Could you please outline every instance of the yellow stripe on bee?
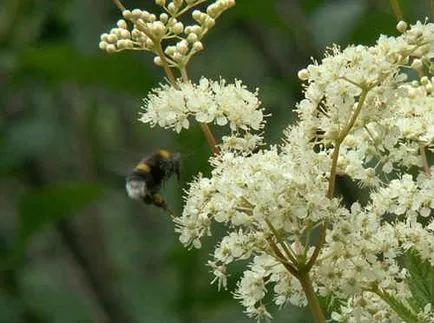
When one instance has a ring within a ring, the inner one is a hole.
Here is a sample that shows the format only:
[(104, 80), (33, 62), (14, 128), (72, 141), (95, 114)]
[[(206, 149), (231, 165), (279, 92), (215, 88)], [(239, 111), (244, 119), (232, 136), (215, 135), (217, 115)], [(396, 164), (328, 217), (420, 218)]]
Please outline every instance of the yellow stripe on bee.
[(158, 205), (160, 205), (164, 203), (164, 199), (162, 195), (158, 193), (157, 193), (153, 195), (153, 202)]
[(150, 172), (150, 166), (148, 164), (144, 163), (140, 163), (136, 165), (136, 170), (139, 170), (146, 173)]
[(170, 158), (171, 154), (168, 150), (161, 150), (160, 149), (159, 154), (162, 158), (166, 159)]

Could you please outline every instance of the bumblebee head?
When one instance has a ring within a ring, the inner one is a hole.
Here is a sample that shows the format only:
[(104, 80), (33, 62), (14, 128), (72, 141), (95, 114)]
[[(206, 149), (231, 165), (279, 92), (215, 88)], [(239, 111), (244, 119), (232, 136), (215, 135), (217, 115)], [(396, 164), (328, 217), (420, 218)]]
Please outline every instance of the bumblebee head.
[(164, 179), (167, 179), (174, 174), (176, 174), (178, 180), (179, 180), (180, 174), (180, 154), (178, 153), (173, 153), (167, 150), (159, 150), (157, 154), (158, 154), (161, 159), (159, 162), (159, 167), (161, 171), (163, 174)]

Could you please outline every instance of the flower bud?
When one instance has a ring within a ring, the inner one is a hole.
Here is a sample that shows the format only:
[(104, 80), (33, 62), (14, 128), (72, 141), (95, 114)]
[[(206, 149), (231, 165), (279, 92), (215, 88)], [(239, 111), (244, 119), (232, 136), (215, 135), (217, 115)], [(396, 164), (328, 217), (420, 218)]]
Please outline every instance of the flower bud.
[(123, 19), (119, 19), (117, 22), (117, 26), (120, 28), (125, 29), (128, 27), (126, 21)]
[(107, 50), (106, 49), (108, 45), (109, 44), (105, 41), (100, 41), (99, 44), (99, 48), (103, 50)]
[(163, 64), (162, 60), (160, 56), (155, 56), (153, 62), (154, 60), (154, 64), (158, 66), (163, 66)]
[(112, 44), (108, 44), (106, 47), (107, 54), (108, 53), (114, 53), (118, 50), (116, 50), (116, 46)]
[(136, 19), (141, 18), (142, 14), (142, 10), (138, 9), (133, 9), (131, 13), (133, 18), (134, 18)]
[(401, 20), (401, 22), (400, 20), (396, 26), (396, 29), (400, 32), (402, 33), (406, 31), (408, 27), (407, 23), (406, 22)]
[(100, 36), (100, 38), (102, 41), (106, 41), (106, 43), (109, 35), (110, 34), (104, 33)]
[(194, 51), (195, 52), (202, 51), (204, 47), (202, 43), (203, 42), (197, 41), (193, 44), (193, 47), (192, 47)]
[(175, 15), (177, 11), (177, 9), (174, 3), (172, 1), (167, 7), (168, 12), (172, 15)]
[(111, 34), (109, 34), (107, 38), (107, 42), (112, 44), (116, 42), (119, 39), (115, 36), (117, 35)]
[(129, 39), (131, 38), (131, 34), (128, 30), (124, 29), (122, 29), (120, 33), (121, 38), (125, 39)]
[(172, 28), (173, 33), (178, 34), (182, 33), (184, 28), (183, 24), (181, 23), (183, 22), (177, 22)]
[(178, 52), (175, 52), (172, 58), (176, 61), (178, 62), (182, 60), (183, 56), (183, 55)]
[(162, 23), (166, 24), (169, 19), (169, 17), (166, 13), (162, 13), (161, 15), (160, 13), (159, 19)]
[(129, 10), (124, 10), (122, 13), (122, 14), (125, 19), (129, 19), (133, 18), (132, 12)]
[(175, 54), (176, 50), (176, 47), (174, 46), (167, 46), (164, 52), (167, 55), (171, 57)]
[(203, 15), (204, 15), (201, 11), (197, 10), (194, 10), (192, 14), (193, 19), (199, 23), (203, 23), (203, 17), (204, 19)]
[(298, 78), (302, 81), (304, 81), (308, 80), (309, 74), (307, 69), (306, 68), (302, 68), (304, 69), (299, 70), (297, 74)]
[(150, 28), (152, 32), (157, 38), (161, 38), (165, 35), (166, 31), (166, 27), (165, 26), (162, 22), (158, 21), (157, 21), (153, 23), (152, 24)]
[(185, 55), (187, 53), (188, 49), (188, 42), (186, 40), (182, 40), (176, 44), (176, 51), (183, 55)]
[(193, 33), (189, 33), (191, 34), (188, 34), (187, 39), (187, 41), (191, 44), (197, 41), (198, 39), (197, 35)]
[(423, 68), (423, 64), (421, 60), (419, 59), (414, 59), (411, 65), (411, 68), (415, 70), (421, 70), (419, 69)]
[(207, 16), (204, 22), (205, 27), (209, 28), (208, 29), (212, 28), (215, 24), (215, 20), (212, 18), (208, 16)]

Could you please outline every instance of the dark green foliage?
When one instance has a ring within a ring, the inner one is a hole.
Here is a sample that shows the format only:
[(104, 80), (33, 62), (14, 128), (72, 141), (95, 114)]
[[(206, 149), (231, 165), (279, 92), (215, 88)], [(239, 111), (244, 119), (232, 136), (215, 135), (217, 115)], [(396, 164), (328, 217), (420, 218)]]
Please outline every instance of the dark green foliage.
[(59, 184), (37, 190), (34, 192), (30, 192), (23, 197), (19, 204), (20, 228), (19, 239), (26, 240), (39, 231), (46, 225), (53, 223), (61, 218), (73, 215), (87, 206), (101, 196), (103, 190), (98, 185), (77, 183), (72, 183), (68, 184)]
[(408, 284), (412, 294), (413, 298), (412, 305), (416, 311), (423, 311), (423, 308), (429, 303), (434, 304), (434, 267), (427, 261), (423, 261), (420, 257), (417, 252), (412, 250), (407, 253), (405, 259), (406, 266), (409, 270), (410, 276), (408, 279)]
[(123, 93), (128, 93), (140, 96), (144, 96), (148, 88), (155, 82), (155, 78), (149, 70), (152, 66), (150, 54), (144, 54), (146, 60), (139, 60), (139, 56), (127, 52), (114, 55), (108, 55), (103, 52), (92, 55), (86, 55), (79, 53), (75, 49), (69, 46), (60, 44), (56, 45), (49, 45), (30, 49), (22, 52), (20, 56), (20, 65), (21, 73), (18, 75), (19, 79), (32, 77), (37, 80), (41, 80), (46, 82), (50, 85), (59, 85), (65, 81), (78, 83), (84, 86), (99, 86)]

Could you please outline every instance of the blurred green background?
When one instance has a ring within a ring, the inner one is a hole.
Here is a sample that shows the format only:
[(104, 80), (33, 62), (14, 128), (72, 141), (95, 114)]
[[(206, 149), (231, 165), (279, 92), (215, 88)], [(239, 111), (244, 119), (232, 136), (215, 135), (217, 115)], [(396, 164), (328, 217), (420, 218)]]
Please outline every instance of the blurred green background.
[[(163, 189), (170, 208), (181, 213), (183, 189), (197, 172), (209, 174), (208, 158), (210, 153), (199, 127), (193, 127), (179, 135), (157, 128), (152, 129), (137, 121), (141, 99), (164, 78), (163, 71), (153, 66), (150, 53), (130, 52), (109, 55), (98, 49), (99, 35), (113, 27), (120, 14), (111, 0), (1, 0), (0, 8), (0, 322), (229, 322), (250, 322), (228, 292), (217, 292), (217, 287), (208, 285), (212, 278), (205, 264), (219, 233), (207, 240), (201, 250), (186, 250), (179, 243), (170, 218), (158, 209), (128, 199), (124, 190), (124, 177), (142, 156), (161, 148), (182, 152), (182, 176), (179, 182), (172, 178)], [(395, 21), (389, 1), (367, 0), (328, 1), (310, 0), (238, 0), (237, 6), (224, 14), (204, 41), (205, 51), (193, 59), (189, 68), (190, 77), (195, 81), (202, 75), (212, 78), (241, 79), (252, 91), (258, 86), (264, 107), (271, 113), (265, 135), (269, 143), (278, 144), (281, 132), (293, 119), (292, 109), (301, 96), (301, 86), (296, 77), (297, 71), (308, 64), (311, 57), (320, 58), (325, 47), (333, 42), (343, 45), (354, 43), (372, 44), (380, 33), (395, 35)], [(406, 20), (410, 22), (430, 16), (429, 0), (400, 1)], [(308, 312), (287, 306), (282, 312), (272, 308), (276, 322), (308, 322), (312, 320)], [(153, 1), (125, 1), (125, 7), (153, 10)], [(242, 264), (232, 272), (229, 284), (233, 287), (243, 268)], [(214, 129), (219, 136), (224, 133)]]

